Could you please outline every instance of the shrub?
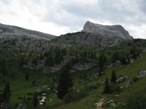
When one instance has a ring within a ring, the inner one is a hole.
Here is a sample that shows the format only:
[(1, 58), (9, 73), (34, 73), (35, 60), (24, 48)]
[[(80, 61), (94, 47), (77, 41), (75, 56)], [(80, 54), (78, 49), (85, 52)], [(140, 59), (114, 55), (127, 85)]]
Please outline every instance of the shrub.
[(30, 96), (34, 94), (32, 92), (28, 92), (27, 95)]
[(137, 82), (139, 80), (137, 79), (139, 78), (136, 77), (132, 78), (132, 80), (133, 82)]
[(21, 100), (24, 98), (20, 96), (17, 98)]

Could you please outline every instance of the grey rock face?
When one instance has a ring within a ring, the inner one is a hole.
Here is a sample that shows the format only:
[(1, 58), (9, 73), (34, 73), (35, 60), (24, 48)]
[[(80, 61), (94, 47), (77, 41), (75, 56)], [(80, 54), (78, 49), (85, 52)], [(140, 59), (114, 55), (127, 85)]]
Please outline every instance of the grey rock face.
[(82, 31), (90, 33), (99, 34), (106, 36), (105, 35), (108, 37), (116, 37), (127, 40), (132, 40), (133, 38), (129, 35), (128, 31), (127, 31), (120, 25), (112, 25), (114, 26), (105, 25), (95, 24), (89, 21), (87, 21), (84, 26)]
[(0, 25), (0, 38), (15, 38), (19, 37), (17, 38), (23, 37), (27, 37), (35, 39), (41, 39), (50, 40), (54, 38), (55, 38), (55, 36), (48, 34), (43, 33), (35, 31), (22, 28), (14, 26), (7, 25), (1, 24)]

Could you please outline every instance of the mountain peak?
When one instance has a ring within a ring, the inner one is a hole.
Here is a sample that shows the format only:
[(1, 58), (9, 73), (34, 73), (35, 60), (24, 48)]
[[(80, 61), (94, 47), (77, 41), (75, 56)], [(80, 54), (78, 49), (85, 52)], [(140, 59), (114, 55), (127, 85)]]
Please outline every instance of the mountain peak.
[(87, 21), (84, 26), (82, 31), (90, 33), (99, 34), (101, 34), (108, 37), (115, 37), (127, 40), (132, 40), (133, 38), (129, 35), (128, 31), (125, 30), (123, 26), (119, 25), (108, 25), (96, 24), (89, 21)]

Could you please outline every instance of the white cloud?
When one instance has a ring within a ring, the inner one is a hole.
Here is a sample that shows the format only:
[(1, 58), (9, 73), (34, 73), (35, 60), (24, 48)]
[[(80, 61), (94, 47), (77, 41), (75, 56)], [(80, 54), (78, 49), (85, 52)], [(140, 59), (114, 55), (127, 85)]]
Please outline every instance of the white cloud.
[(146, 18), (146, 12), (145, 14), (146, 9), (146, 5), (145, 0), (117, 0), (119, 1), (111, 0), (63, 0), (65, 1), (57, 0), (0, 0), (0, 22), (6, 24), (15, 25), (23, 27), (40, 31), (56, 35), (63, 34), (68, 32), (79, 31), (81, 30), (85, 22), (88, 20), (98, 23), (105, 24), (105, 25), (110, 24), (114, 25), (115, 24), (120, 24), (124, 26), (130, 33), (132, 36), (137, 37), (146, 38)]
[(146, 37), (146, 24), (142, 24), (140, 25), (130, 25), (126, 26), (132, 36), (136, 38), (141, 38), (145, 39)]
[(55, 35), (58, 35), (66, 33), (70, 30), (69, 29), (68, 27), (58, 25), (52, 22), (47, 22), (43, 21), (43, 19), (47, 11), (46, 7), (42, 7), (45, 6), (45, 2), (40, 2), (40, 4), (38, 4), (33, 1), (21, 2), (23, 1), (18, 0), (14, 0), (8, 3), (10, 4), (8, 5), (0, 1), (1, 6), (0, 7), (0, 22), (6, 24), (14, 25), (19, 26), (26, 28), (36, 30), (40, 30), (38, 31), (44, 32)]

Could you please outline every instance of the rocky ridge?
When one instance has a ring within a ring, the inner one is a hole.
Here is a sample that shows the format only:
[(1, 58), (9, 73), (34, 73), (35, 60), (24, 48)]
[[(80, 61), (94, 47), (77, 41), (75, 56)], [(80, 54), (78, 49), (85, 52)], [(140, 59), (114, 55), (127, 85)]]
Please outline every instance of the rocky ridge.
[(16, 38), (29, 37), (27, 38), (39, 39), (50, 40), (56, 37), (53, 35), (48, 34), (32, 30), (25, 29), (20, 27), (7, 25), (1, 24), (0, 25), (0, 38), (5, 38), (3, 39), (8, 38), (14, 38), (12, 39)]

